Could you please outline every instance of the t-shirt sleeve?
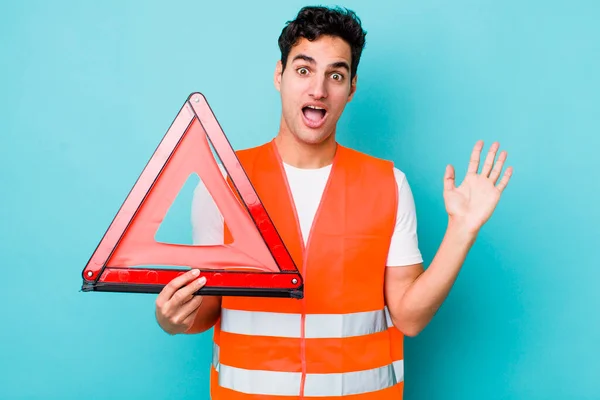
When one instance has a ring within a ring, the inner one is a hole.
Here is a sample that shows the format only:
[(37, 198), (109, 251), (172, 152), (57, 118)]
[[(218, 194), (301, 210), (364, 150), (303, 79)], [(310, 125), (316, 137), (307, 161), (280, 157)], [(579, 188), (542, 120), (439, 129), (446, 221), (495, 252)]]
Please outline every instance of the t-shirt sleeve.
[[(192, 198), (191, 215), (192, 235), (193, 245), (215, 245), (224, 243), (224, 219), (215, 202), (205, 185), (200, 181), (194, 190)], [(223, 167), (220, 164), (219, 166), (224, 177), (226, 173)]]
[(399, 195), (398, 208), (395, 227), (388, 255), (387, 266), (392, 267), (404, 266), (424, 262), (418, 245), (417, 228), (417, 220), (414, 199), (408, 182), (404, 173), (394, 167), (394, 172), (397, 184)]

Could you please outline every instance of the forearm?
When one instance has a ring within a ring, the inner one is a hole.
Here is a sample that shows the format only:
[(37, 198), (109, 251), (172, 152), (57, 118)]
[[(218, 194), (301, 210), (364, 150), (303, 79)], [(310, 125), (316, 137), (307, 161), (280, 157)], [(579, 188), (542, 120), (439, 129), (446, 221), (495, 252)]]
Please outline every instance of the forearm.
[(409, 286), (402, 297), (398, 300), (399, 304), (391, 305), (390, 310), (392, 318), (397, 326), (401, 326), (407, 335), (413, 336), (422, 330), (431, 320), (448, 295), (456, 279), (469, 251), (476, 239), (476, 233), (469, 232), (458, 223), (450, 221), (446, 232), (437, 252), (428, 268), (415, 279)]
[(198, 310), (193, 325), (184, 333), (189, 334), (193, 334), (205, 332), (214, 326), (220, 316), (221, 306), (221, 296), (204, 296), (202, 303)]

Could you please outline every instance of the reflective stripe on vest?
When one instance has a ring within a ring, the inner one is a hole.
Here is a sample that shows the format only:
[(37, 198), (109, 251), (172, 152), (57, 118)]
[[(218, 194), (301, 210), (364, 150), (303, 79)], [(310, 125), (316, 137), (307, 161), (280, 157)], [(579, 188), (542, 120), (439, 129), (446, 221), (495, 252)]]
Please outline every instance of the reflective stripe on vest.
[[(222, 308), (221, 331), (238, 334), (260, 336), (270, 336), (292, 338), (301, 338), (301, 314), (245, 311)], [(372, 334), (386, 330), (389, 322), (386, 323), (387, 312), (382, 310), (344, 314), (307, 314), (305, 322), (305, 338), (342, 338)]]
[[(329, 374), (307, 374), (304, 389), (305, 396), (310, 397), (347, 395), (374, 392), (388, 388), (404, 380), (404, 367), (403, 360), (397, 360), (391, 364), (378, 368), (368, 370)], [(279, 395), (296, 396), (300, 390), (302, 373), (298, 373), (243, 369), (224, 365), (219, 362), (219, 347), (213, 343), (213, 365), (219, 374), (219, 386), (247, 394), (260, 395)]]

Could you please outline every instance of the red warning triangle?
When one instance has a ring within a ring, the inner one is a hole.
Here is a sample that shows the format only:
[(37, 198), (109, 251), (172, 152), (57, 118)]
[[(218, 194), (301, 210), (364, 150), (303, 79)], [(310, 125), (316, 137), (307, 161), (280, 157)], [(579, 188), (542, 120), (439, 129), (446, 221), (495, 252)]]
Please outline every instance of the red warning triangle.
[[(174, 278), (192, 268), (198, 268), (207, 279), (205, 286), (197, 293), (208, 295), (281, 297), (303, 298), (303, 280), (295, 264), (207, 102), (202, 93), (191, 93), (149, 161), (83, 270), (83, 291), (100, 291), (158, 293)], [(234, 239), (232, 243), (201, 246), (193, 246), (156, 242), (154, 235), (177, 194), (177, 190), (191, 173), (196, 173), (202, 180), (221, 212)], [(211, 152), (211, 145), (219, 158), (231, 182), (231, 187), (224, 178)], [(153, 265), (170, 266), (175, 268), (152, 268)]]

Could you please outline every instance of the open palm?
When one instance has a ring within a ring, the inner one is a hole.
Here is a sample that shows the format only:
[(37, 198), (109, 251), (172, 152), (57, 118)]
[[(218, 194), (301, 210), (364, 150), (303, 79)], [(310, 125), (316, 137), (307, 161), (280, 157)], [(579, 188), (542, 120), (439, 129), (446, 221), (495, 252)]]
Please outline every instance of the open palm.
[(502, 151), (494, 164), (494, 162), (499, 146), (497, 142), (493, 143), (488, 153), (480, 173), (478, 174), (483, 141), (478, 141), (473, 148), (466, 176), (460, 186), (455, 187), (455, 172), (452, 165), (447, 166), (444, 178), (444, 197), (447, 213), (452, 220), (458, 221), (470, 232), (477, 232), (491, 216), (498, 202), (512, 175), (512, 167), (507, 168), (502, 178), (498, 181), (507, 155), (506, 151)]

